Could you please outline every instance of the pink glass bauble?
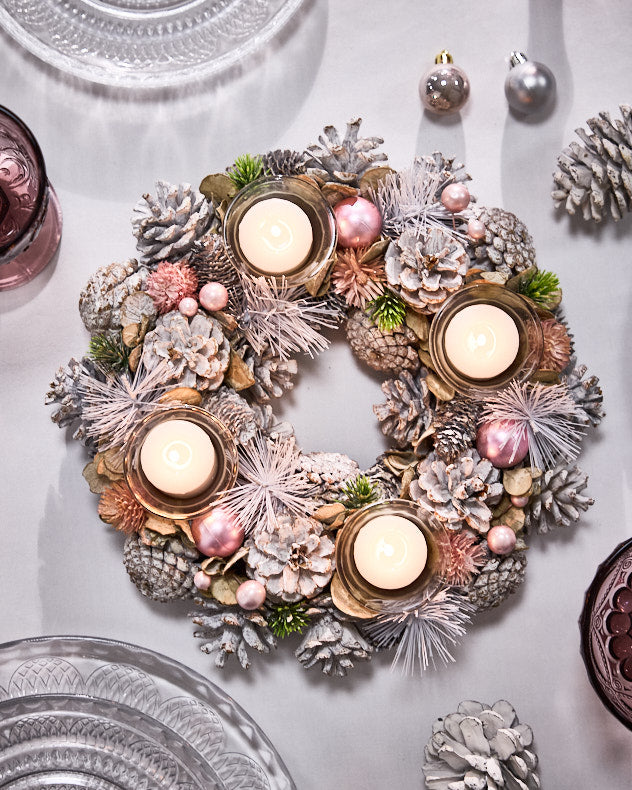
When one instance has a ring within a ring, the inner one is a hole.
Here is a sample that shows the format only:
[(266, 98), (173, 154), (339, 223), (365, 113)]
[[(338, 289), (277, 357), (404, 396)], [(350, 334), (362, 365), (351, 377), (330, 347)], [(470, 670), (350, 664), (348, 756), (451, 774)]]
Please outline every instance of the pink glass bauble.
[(248, 610), (255, 610), (262, 606), (266, 597), (266, 590), (262, 583), (255, 580), (249, 580), (242, 583), (236, 590), (236, 597), (238, 605), (243, 609)]
[[(526, 433), (518, 433), (516, 423), (506, 420), (497, 420), (484, 423), (478, 428), (476, 446), (480, 456), (487, 458), (495, 467), (500, 469), (509, 468), (518, 464), (525, 458), (528, 452), (528, 438)], [(520, 437), (516, 443), (516, 436)]]
[(467, 230), (468, 236), (474, 240), (479, 240), (485, 237), (486, 231), (486, 227), (483, 222), (477, 219), (470, 219), (467, 226)]
[(200, 289), (199, 296), (200, 305), (210, 312), (223, 310), (227, 305), (229, 296), (226, 288), (222, 283), (216, 282), (209, 282)]
[(221, 507), (218, 507), (208, 513), (193, 520), (191, 524), (191, 529), (196, 548), (203, 554), (209, 557), (227, 557), (231, 555), (242, 545), (245, 536), (243, 527), (235, 516)]
[(441, 202), (446, 209), (452, 213), (456, 213), (465, 209), (469, 205), (470, 199), (470, 195), (469, 191), (465, 185), (461, 183), (453, 183), (445, 187), (441, 194)]
[(195, 316), (198, 311), (198, 304), (196, 300), (192, 297), (185, 297), (180, 300), (178, 305), (178, 309), (181, 314), (187, 317), (191, 317)]
[(202, 591), (205, 591), (209, 589), (211, 584), (211, 577), (203, 571), (201, 570), (195, 574), (194, 579), (194, 584), (196, 588)]
[(493, 553), (500, 555), (506, 555), (512, 552), (516, 544), (516, 534), (509, 526), (503, 525), (496, 525), (489, 530), (487, 534), (487, 542), (490, 549)]
[(369, 246), (379, 238), (382, 227), (382, 217), (377, 207), (372, 202), (361, 197), (351, 197), (340, 202), (334, 207), (334, 211), (337, 227), (337, 239), (340, 246), (347, 248), (355, 248)]
[(520, 496), (512, 495), (510, 498), (511, 502), (515, 507), (522, 508), (526, 506), (529, 502), (530, 498), (528, 495)]

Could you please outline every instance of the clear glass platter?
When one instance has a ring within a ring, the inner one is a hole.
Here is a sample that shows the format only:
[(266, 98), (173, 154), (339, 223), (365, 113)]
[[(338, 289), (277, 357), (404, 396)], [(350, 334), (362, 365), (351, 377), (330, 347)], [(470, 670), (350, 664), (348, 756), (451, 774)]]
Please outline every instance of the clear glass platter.
[(235, 64), (261, 47), (283, 28), (304, 0), (0, 0), (0, 27), (35, 56), (57, 68), (93, 82), (116, 87), (163, 88), (213, 76)]
[(7, 790), (194, 790), (295, 790), (295, 785), (271, 743), (247, 714), (229, 697), (203, 677), (172, 660), (143, 648), (113, 641), (81, 637), (44, 637), (0, 645), (0, 787)]

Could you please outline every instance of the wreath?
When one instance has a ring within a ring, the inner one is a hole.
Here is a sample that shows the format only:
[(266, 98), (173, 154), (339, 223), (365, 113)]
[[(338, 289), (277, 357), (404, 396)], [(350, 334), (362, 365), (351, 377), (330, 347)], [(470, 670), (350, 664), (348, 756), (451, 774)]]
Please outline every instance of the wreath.
[[(84, 444), (91, 458), (82, 473), (99, 499), (99, 517), (126, 536), (123, 562), (140, 593), (158, 601), (195, 598), (195, 635), (220, 668), (232, 654), (247, 669), (251, 650), (267, 653), (292, 632), (302, 634), (294, 655), (307, 668), (317, 665), (327, 674), (344, 675), (354, 662), (382, 649), (393, 649), (406, 670), (453, 659), (451, 651), (475, 613), (499, 605), (524, 582), (528, 537), (572, 524), (594, 501), (584, 494), (588, 478), (574, 463), (586, 432), (603, 417), (599, 380), (578, 363), (561, 307), (562, 294), (557, 275), (537, 268), (532, 238), (518, 218), (504, 209), (481, 207), (469, 194), (465, 166), (438, 153), (416, 158), (408, 169), (394, 172), (379, 149), (383, 139), (360, 137), (360, 119), (349, 123), (343, 137), (331, 126), (305, 151), (275, 150), (260, 156), (243, 155), (224, 173), (206, 176), (198, 189), (161, 182), (136, 205), (131, 219), (139, 257), (99, 268), (81, 293), (78, 310), (91, 337), (87, 354), (57, 371), (46, 401), (56, 406), (51, 419)], [(220, 541), (206, 542), (191, 520), (164, 517), (148, 511), (135, 497), (125, 476), (124, 457), (132, 433), (143, 418), (172, 406), (199, 407), (214, 416), (230, 432), (238, 448), (238, 479), (211, 510)], [(228, 205), (239, 191), (264, 177), (296, 177), (317, 188), (340, 219), (339, 206), (360, 203), (360, 237), (339, 229), (338, 244), (323, 272), (299, 286), (238, 269), (221, 233)], [(394, 446), (365, 471), (345, 454), (301, 451), (291, 425), (277, 421), (271, 403), (293, 387), (299, 353), (318, 354), (329, 345), (321, 330), (341, 324), (358, 360), (383, 373), (384, 401), (373, 408), (382, 430)], [(458, 391), (442, 375), (429, 348), (429, 334), (446, 301), (476, 282), (516, 294), (537, 314), (543, 340), (539, 365), (527, 381), (516, 379), (501, 389)], [(393, 499), (411, 501), (433, 526), (441, 560), (422, 591), (369, 614), (336, 582), (335, 553), (340, 531), (356, 512)], [(246, 539), (230, 545), (236, 528)]]

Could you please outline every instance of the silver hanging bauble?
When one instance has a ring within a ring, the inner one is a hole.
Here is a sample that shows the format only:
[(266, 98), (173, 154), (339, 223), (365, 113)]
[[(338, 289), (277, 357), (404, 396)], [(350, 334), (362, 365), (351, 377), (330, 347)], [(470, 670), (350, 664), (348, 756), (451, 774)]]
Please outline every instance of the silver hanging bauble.
[(510, 71), (506, 78), (504, 87), (507, 100), (510, 106), (517, 112), (523, 114), (534, 114), (548, 108), (555, 96), (556, 84), (555, 77), (549, 68), (544, 64), (529, 60), (526, 55), (520, 52), (514, 51), (510, 57)]
[(453, 58), (447, 50), (443, 50), (435, 59), (435, 64), (421, 79), (419, 85), (420, 98), (426, 110), (438, 115), (446, 115), (458, 112), (464, 105), (468, 99), (470, 90), (469, 81), (465, 72), (453, 64)]

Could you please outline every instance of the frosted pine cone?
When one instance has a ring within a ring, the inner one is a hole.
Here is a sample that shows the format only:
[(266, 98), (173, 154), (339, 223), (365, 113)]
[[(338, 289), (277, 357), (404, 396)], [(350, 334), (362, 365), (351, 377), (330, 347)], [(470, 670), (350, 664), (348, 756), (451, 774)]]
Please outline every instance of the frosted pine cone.
[(608, 211), (615, 221), (620, 220), (624, 213), (632, 209), (632, 108), (628, 105), (621, 105), (620, 109), (623, 120), (612, 120), (608, 111), (586, 121), (591, 133), (586, 133), (581, 127), (575, 130), (581, 140), (581, 144), (574, 141), (558, 156), (558, 167), (553, 176), (557, 188), (551, 193), (556, 207), (564, 206), (567, 212), (573, 216), (579, 208), (584, 219), (600, 222)]
[(154, 264), (164, 260), (176, 260), (181, 258), (191, 249), (193, 244), (209, 230), (214, 218), (214, 208), (203, 195), (188, 184), (172, 185), (164, 181), (156, 181), (156, 197), (146, 193), (134, 208), (132, 219), (133, 233), (137, 240), (137, 248), (141, 254), (145, 263)]
[(434, 313), (439, 309), (447, 297), (462, 286), (469, 262), (465, 248), (446, 231), (440, 228), (432, 227), (418, 238), (413, 231), (405, 231), (397, 241), (391, 242), (386, 253), (385, 271), (389, 286), (395, 291), (408, 303), (425, 313)]
[(258, 355), (251, 349), (247, 350), (244, 360), (251, 369), (256, 382), (248, 389), (257, 403), (268, 403), (273, 398), (278, 398), (293, 388), (294, 384), (293, 380), (298, 371), (298, 365), (295, 359), (283, 359), (275, 354), (269, 348), (262, 354)]
[(88, 358), (83, 358), (80, 362), (72, 357), (66, 367), (60, 367), (55, 375), (45, 399), (45, 404), (60, 404), (58, 408), (52, 413), (51, 418), (60, 428), (70, 425), (74, 426), (73, 438), (79, 440), (88, 445), (92, 445), (94, 440), (86, 438), (86, 424), (81, 420), (82, 408), (82, 397), (78, 389), (78, 380), (83, 371), (88, 372), (92, 378), (102, 381), (106, 378), (96, 367), (94, 362)]
[(380, 494), (378, 499), (383, 500), (399, 498), (401, 490), (401, 480), (396, 474), (386, 467), (382, 461), (383, 456), (380, 456), (374, 465), (362, 473), (368, 478), (370, 482), (378, 486)]
[(397, 446), (401, 448), (411, 447), (418, 456), (422, 454), (421, 447), (424, 434), (433, 421), (433, 410), (436, 404), (436, 399), (429, 390), (425, 378), (427, 370), (423, 367), (419, 374), (414, 375), (404, 370), (397, 379), (390, 379), (382, 383), (381, 388), (387, 399), (386, 403), (373, 406), (373, 410), (380, 422), (382, 433), (393, 438)]
[(209, 282), (219, 282), (226, 287), (229, 297), (227, 309), (234, 316), (239, 317), (243, 311), (244, 294), (240, 274), (231, 261), (225, 246), (222, 236), (216, 233), (208, 233), (194, 244), (186, 260), (187, 264), (195, 271), (200, 289)]
[(308, 171), (326, 180), (330, 178), (336, 181), (351, 185), (357, 185), (362, 174), (376, 163), (386, 161), (388, 155), (374, 152), (384, 141), (380, 137), (363, 138), (358, 136), (361, 119), (357, 119), (347, 124), (346, 134), (341, 142), (337, 129), (332, 126), (325, 126), (323, 135), (319, 136), (319, 143), (308, 146), (307, 153), (309, 157), (306, 163)]
[(162, 602), (190, 597), (194, 589), (193, 578), (198, 569), (196, 562), (198, 555), (196, 550), (187, 549), (178, 541), (168, 541), (164, 547), (145, 545), (138, 535), (130, 535), (125, 542), (124, 553), (124, 564), (131, 579), (142, 594), (150, 599)]
[(586, 417), (586, 422), (595, 427), (600, 423), (604, 415), (603, 408), (603, 394), (597, 376), (590, 376), (586, 378), (587, 367), (583, 365), (578, 365), (576, 360), (572, 358), (568, 371), (562, 378), (562, 383), (565, 383), (572, 398), (585, 413)]
[(553, 319), (547, 319), (541, 322), (544, 344), (542, 356), (540, 363), (540, 368), (544, 370), (552, 370), (557, 372), (561, 372), (568, 366), (571, 355), (571, 338), (564, 324)]
[(270, 175), (286, 176), (299, 175), (305, 173), (306, 169), (306, 153), (294, 151), (287, 149), (277, 149), (263, 154), (262, 158), (263, 172)]
[(204, 398), (201, 405), (221, 422), (231, 433), (238, 444), (244, 444), (253, 438), (259, 426), (254, 412), (245, 399), (230, 387), (222, 386), (218, 391), (208, 395)]
[(195, 637), (208, 641), (201, 645), (199, 649), (208, 654), (215, 654), (215, 666), (222, 668), (231, 655), (235, 655), (243, 669), (248, 669), (251, 664), (247, 648), (252, 648), (261, 653), (267, 653), (278, 644), (276, 638), (269, 628), (266, 619), (259, 610), (247, 611), (238, 606), (225, 606), (215, 599), (197, 598), (194, 603), (203, 608), (203, 613), (193, 612), (188, 613), (193, 623), (201, 627), (193, 633)]
[(450, 529), (460, 529), (464, 522), (472, 529), (482, 534), (488, 532), (492, 514), (488, 504), (495, 504), (502, 496), (503, 488), (500, 478), (500, 472), (486, 459), (481, 459), (476, 449), (470, 449), (451, 464), (447, 465), (432, 453), (419, 463), (417, 470), (419, 477), (412, 481), (410, 488), (411, 497), (425, 510), (434, 515)]
[(532, 749), (533, 735), (530, 726), (519, 723), (515, 710), (508, 702), (501, 700), (491, 706), (472, 701), (461, 702), (456, 712), (436, 720), (433, 726), (433, 734), (425, 749), (425, 763), (423, 767), (426, 787), (432, 790), (497, 790), (502, 787), (513, 790), (539, 790), (541, 785), (537, 772), (538, 758)]
[(557, 527), (566, 527), (579, 519), (582, 511), (586, 511), (595, 501), (582, 493), (588, 484), (588, 476), (576, 466), (572, 467), (561, 464), (550, 470), (544, 472), (541, 477), (534, 479), (533, 490), (529, 503), (525, 509), (525, 529), (534, 529), (541, 534), (551, 531)]
[(438, 402), (434, 416), (434, 423), (435, 431), (434, 438), (436, 455), (447, 464), (452, 463), (461, 455), (475, 444), (477, 429), (481, 408), (479, 403), (464, 397), (456, 397), (452, 401), (444, 402)]
[(356, 478), (360, 471), (357, 463), (346, 455), (337, 453), (312, 452), (307, 454), (301, 454), (299, 458), (299, 470), (302, 471), (307, 480), (317, 488), (312, 498), (321, 498), (325, 500), (336, 499), (340, 496), (340, 490), (347, 482)]
[(145, 336), (142, 361), (149, 372), (163, 361), (167, 364), (165, 380), (177, 382), (182, 386), (187, 386), (200, 390), (216, 390), (220, 386), (229, 363), (230, 346), (218, 321), (201, 312), (195, 315), (190, 321), (176, 310), (159, 318), (155, 329)]
[(524, 581), (527, 563), (526, 551), (515, 550), (506, 557), (493, 555), (465, 589), (469, 601), (475, 606), (478, 611), (484, 611), (498, 606), (517, 590)]
[(315, 596), (330, 581), (334, 566), (335, 543), (323, 531), (322, 525), (313, 518), (288, 515), (278, 516), (276, 529), (272, 532), (256, 531), (246, 543), (250, 550), (247, 559), (252, 577), (264, 585), (269, 595), (291, 602)]
[(405, 370), (415, 371), (421, 366), (417, 351), (418, 339), (412, 330), (404, 324), (396, 329), (383, 331), (378, 328), (364, 311), (357, 309), (352, 309), (349, 313), (345, 326), (347, 338), (353, 351), (359, 359), (374, 369), (396, 375)]
[(127, 296), (144, 288), (149, 272), (145, 266), (141, 266), (136, 259), (129, 259), (124, 263), (113, 263), (99, 268), (90, 278), (79, 296), (79, 312), (84, 324), (90, 333), (95, 333), (120, 328), (120, 307)]
[(471, 242), (475, 260), (474, 266), (486, 270), (494, 270), (509, 276), (513, 276), (536, 264), (536, 255), (533, 240), (526, 227), (514, 214), (501, 208), (480, 208), (475, 210), (476, 217), (483, 222), (486, 228), (485, 237), (478, 242)]
[(441, 152), (436, 151), (429, 155), (424, 155), (418, 158), (424, 162), (429, 173), (438, 173), (441, 177), (437, 191), (435, 195), (436, 201), (440, 200), (441, 193), (447, 184), (452, 183), (462, 183), (471, 180), (471, 176), (466, 172), (464, 164), (455, 160), (455, 158), (449, 159), (444, 156)]

